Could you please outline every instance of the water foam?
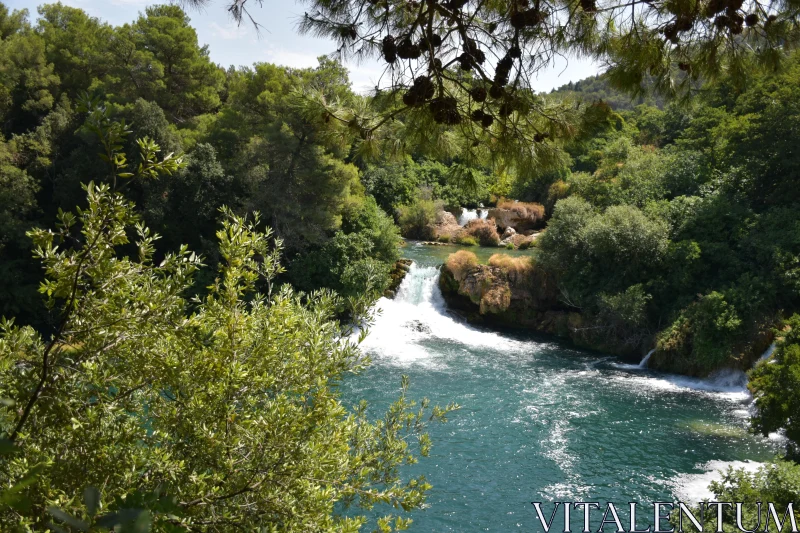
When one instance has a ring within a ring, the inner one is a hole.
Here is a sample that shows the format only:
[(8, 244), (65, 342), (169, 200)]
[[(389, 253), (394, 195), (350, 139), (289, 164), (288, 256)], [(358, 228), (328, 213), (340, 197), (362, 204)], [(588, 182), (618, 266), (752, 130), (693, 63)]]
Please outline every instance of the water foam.
[(749, 461), (725, 461), (713, 460), (703, 464), (697, 465), (697, 468), (704, 469), (703, 473), (683, 474), (679, 475), (672, 481), (673, 493), (679, 501), (695, 504), (705, 500), (714, 500), (714, 495), (709, 488), (711, 482), (721, 480), (724, 472), (731, 468), (735, 470), (743, 469), (749, 473), (755, 472), (764, 465), (764, 463)]
[(438, 286), (439, 271), (438, 267), (418, 265), (414, 263), (398, 290), (395, 299), (381, 298), (377, 304), (378, 315), (361, 347), (376, 357), (392, 359), (397, 362), (429, 362), (435, 353), (424, 346), (424, 341), (442, 339), (468, 347), (490, 348), (502, 352), (517, 352), (523, 344), (497, 334), (479, 330), (459, 321), (447, 313), (445, 301)]
[(747, 380), (746, 375), (741, 371), (726, 369), (715, 373), (707, 379), (702, 379), (676, 375), (665, 374), (649, 375), (629, 374), (612, 378), (621, 384), (637, 388), (647, 388), (668, 391), (677, 391), (698, 392), (737, 402), (745, 401), (751, 398), (746, 386)]

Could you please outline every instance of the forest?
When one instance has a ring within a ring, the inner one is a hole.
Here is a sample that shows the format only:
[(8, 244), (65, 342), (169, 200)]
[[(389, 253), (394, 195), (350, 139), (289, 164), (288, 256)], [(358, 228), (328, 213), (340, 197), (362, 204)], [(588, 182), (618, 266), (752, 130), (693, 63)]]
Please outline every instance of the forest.
[[(532, 292), (552, 292), (553, 307), (580, 316), (585, 331), (576, 343), (604, 352), (639, 357), (653, 347), (653, 368), (702, 377), (723, 367), (749, 369), (772, 343), (775, 352), (750, 372), (754, 433), (782, 433), (787, 445), (773, 465), (753, 474), (732, 471), (712, 489), (726, 501), (800, 502), (800, 56), (787, 45), (784, 60), (754, 52), (725, 68), (711, 61), (701, 44), (678, 68), (650, 68), (646, 76), (633, 76), (636, 53), (658, 62), (645, 45), (620, 52), (619, 43), (604, 41), (597, 49), (619, 61), (607, 73), (545, 93), (515, 86), (524, 70), (508, 78), (514, 50), (497, 59), (494, 79), (484, 77), (480, 50), (467, 41), (451, 67), (431, 55), (431, 78), (410, 71), (401, 89), (367, 95), (354, 93), (342, 62), (323, 55), (315, 68), (299, 69), (264, 63), (227, 69), (213, 63), (191, 24), (191, 12), (175, 5), (151, 5), (129, 24), (115, 27), (61, 3), (41, 5), (35, 15), (0, 5), (0, 521), (3, 531), (321, 531), (404, 530), (412, 525), (407, 512), (423, 507), (431, 484), (403, 472), (432, 448), (427, 429), (460, 408), (411, 399), (404, 379), (397, 400), (378, 418), (363, 404), (351, 411), (340, 402), (339, 383), (371, 362), (358, 348), (374, 319), (373, 306), (388, 288), (405, 240), (452, 241), (437, 232), (444, 214), (514, 204), (537, 206), (539, 237), (507, 248), (532, 248), (530, 262), (494, 261)], [(346, 24), (321, 1), (303, 29), (352, 39)], [(789, 42), (798, 8), (793, 3), (777, 18), (746, 19)], [(477, 223), (452, 243), (501, 247), (497, 231)], [(405, 60), (421, 54), (393, 38), (372, 40), (390, 65), (393, 52)], [(736, 9), (708, 23), (738, 36)], [(510, 20), (516, 30), (537, 24), (525, 10)], [(741, 72), (750, 63), (766, 63), (772, 69)], [(592, 15), (594, 2), (581, 0), (581, 9)]]

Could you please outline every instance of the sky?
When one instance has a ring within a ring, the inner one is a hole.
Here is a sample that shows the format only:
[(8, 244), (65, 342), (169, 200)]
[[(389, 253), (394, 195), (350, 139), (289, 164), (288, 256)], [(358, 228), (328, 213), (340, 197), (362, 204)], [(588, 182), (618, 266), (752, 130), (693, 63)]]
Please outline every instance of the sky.
[[(305, 11), (303, 4), (292, 0), (265, 0), (261, 8), (255, 0), (249, 1), (252, 16), (263, 28), (259, 35), (251, 25), (244, 22), (239, 26), (232, 22), (225, 8), (227, 0), (209, 0), (207, 7), (199, 10), (188, 9), (191, 24), (196, 30), (201, 44), (208, 44), (211, 60), (225, 67), (251, 65), (257, 62), (267, 62), (299, 68), (317, 66), (317, 56), (329, 54), (335, 50), (334, 42), (326, 39), (299, 35), (296, 31), (297, 21)], [(146, 6), (158, 3), (151, 0), (60, 0), (65, 4), (82, 9), (92, 16), (116, 25), (134, 21)], [(543, 69), (532, 83), (537, 91), (549, 91), (553, 88), (599, 73), (599, 66), (585, 59), (572, 58), (568, 60), (559, 60), (557, 64), (548, 69)], [(374, 87), (383, 72), (383, 65), (374, 61), (359, 64), (355, 62), (344, 63), (350, 72), (353, 89), (358, 92), (365, 92)], [(12, 9), (29, 9), (32, 19), (36, 19), (36, 7), (47, 2), (23, 0), (1, 0)]]

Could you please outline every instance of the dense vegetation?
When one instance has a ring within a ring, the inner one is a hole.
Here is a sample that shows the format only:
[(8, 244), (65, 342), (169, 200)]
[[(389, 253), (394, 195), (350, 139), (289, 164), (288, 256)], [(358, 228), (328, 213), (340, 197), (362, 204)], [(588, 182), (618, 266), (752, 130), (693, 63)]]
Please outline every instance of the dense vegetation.
[(606, 75), (597, 75), (578, 81), (569, 83), (552, 90), (550, 94), (566, 94), (574, 96), (588, 103), (603, 101), (617, 111), (630, 111), (639, 105), (647, 104), (662, 109), (665, 104), (664, 99), (657, 94), (643, 93), (633, 97), (614, 88)]
[[(351, 92), (345, 69), (324, 58), (316, 69), (293, 69), (265, 64), (227, 71), (211, 63), (185, 13), (176, 6), (152, 6), (131, 24), (114, 28), (61, 3), (42, 6), (34, 25), (24, 12), (10, 12), (0, 3), (0, 314), (3, 318), (0, 336), (0, 529), (39, 530), (218, 531), (271, 525), (281, 531), (356, 531), (367, 520), (358, 512), (380, 503), (404, 511), (420, 507), (430, 486), (421, 479), (400, 478), (400, 467), (427, 453), (426, 422), (442, 419), (448, 410), (413, 404), (404, 394), (377, 423), (364, 404), (351, 412), (338, 401), (338, 381), (367, 364), (351, 324), (358, 324), (366, 335), (372, 302), (382, 293), (398, 255), (399, 233), (391, 217), (364, 191), (350, 135), (331, 135), (318, 115), (307, 112), (308, 93), (355, 106), (364, 100)], [(383, 517), (372, 525), (382, 530), (406, 528), (406, 518)]]
[(566, 300), (577, 309), (600, 318), (601, 329), (624, 343), (629, 336), (639, 338), (643, 349), (657, 348), (653, 361), (661, 367), (700, 375), (723, 366), (738, 366), (747, 369), (771, 342), (773, 328), (800, 308), (800, 286), (796, 283), (800, 262), (800, 198), (798, 194), (798, 152), (788, 144), (794, 144), (800, 122), (798, 82), (800, 78), (800, 61), (796, 61), (781, 75), (755, 78), (746, 90), (738, 91), (727, 83), (707, 84), (705, 94), (689, 107), (668, 107), (663, 111), (643, 105), (623, 114), (601, 134), (567, 147), (573, 161), (556, 182), (546, 176), (527, 185), (535, 198), (545, 189), (551, 198), (560, 196), (540, 246), (541, 265), (558, 274)]
[[(392, 17), (387, 27), (376, 23), (383, 1), (365, 10), (371, 39), (361, 39), (347, 5), (317, 5), (303, 29), (337, 37), (346, 48), (378, 49), (394, 65), (386, 28), (410, 34), (393, 53), (415, 61), (398, 73), (398, 87), (368, 97), (352, 93), (342, 64), (322, 57), (316, 69), (295, 69), (267, 64), (225, 70), (211, 62), (183, 10), (173, 5), (148, 7), (135, 22), (115, 28), (63, 4), (42, 5), (36, 22), (0, 4), (0, 312), (0, 523), (36, 530), (49, 520), (74, 531), (115, 526), (162, 531), (250, 529), (267, 523), (275, 531), (357, 531), (365, 519), (342, 508), (388, 503), (404, 511), (420, 507), (429, 486), (422, 480), (404, 480), (399, 467), (417, 459), (406, 439), (413, 436), (425, 456), (424, 414), (403, 395), (379, 422), (371, 422), (364, 405), (349, 413), (338, 400), (337, 384), (344, 374), (364, 366), (350, 324), (369, 325), (369, 307), (387, 286), (402, 232), (419, 239), (444, 208), (472, 207), (509, 197), (544, 205), (549, 219), (535, 262), (494, 256), (490, 266), (534, 279), (542, 268), (557, 279), (561, 303), (585, 316), (598, 346), (655, 347), (654, 365), (700, 375), (725, 366), (749, 367), (777, 337), (775, 354), (753, 371), (752, 387), (759, 409), (754, 426), (760, 432), (786, 431), (788, 460), (797, 459), (798, 337), (800, 302), (800, 57), (786, 53), (796, 38), (796, 5), (710, 7), (649, 3), (657, 28), (624, 27), (615, 35), (598, 35), (597, 5), (581, 0), (575, 28), (558, 27), (558, 11), (512, 3), (512, 18), (495, 24), (490, 43), (471, 44), (467, 36), (491, 23), (480, 17), (462, 18), (465, 2), (448, 2), (441, 17), (423, 2), (417, 15)], [(535, 59), (581, 43), (617, 61), (607, 76), (549, 96), (526, 90), (521, 56)], [(786, 498), (797, 468), (788, 462), (754, 479), (732, 476), (716, 489)], [(697, 99), (665, 106), (633, 105), (607, 87), (615, 85), (699, 88)], [(435, 20), (425, 27), (429, 55), (410, 39), (425, 16)], [(754, 63), (785, 66), (779, 73), (740, 75)], [(499, 236), (476, 222), (474, 240), (496, 245)], [(487, 45), (498, 53), (493, 77), (482, 69)], [(785, 43), (743, 55), (741, 44)], [(378, 522), (380, 531), (407, 526), (402, 518)], [(452, 258), (463, 270), (473, 261), (463, 254)], [(433, 28), (445, 35), (444, 45), (433, 45)], [(693, 46), (673, 47), (680, 32)], [(541, 38), (552, 46), (530, 54)], [(431, 408), (434, 419), (442, 419), (448, 409)], [(741, 28), (750, 7), (758, 17)]]

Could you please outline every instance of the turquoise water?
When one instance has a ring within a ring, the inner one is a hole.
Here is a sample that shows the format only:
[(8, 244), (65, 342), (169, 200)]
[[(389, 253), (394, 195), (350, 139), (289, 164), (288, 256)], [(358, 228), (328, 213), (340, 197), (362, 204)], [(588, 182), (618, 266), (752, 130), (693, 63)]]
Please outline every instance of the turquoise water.
[[(730, 373), (705, 381), (658, 374), (619, 363), (613, 358), (564, 346), (553, 340), (473, 329), (447, 314), (436, 284), (441, 251), (411, 244), (403, 253), (416, 262), (394, 301), (380, 300), (382, 312), (363, 347), (373, 356), (373, 365), (362, 374), (348, 379), (343, 387), (344, 399), (351, 404), (362, 398), (370, 402), (375, 417), (397, 396), (402, 374), (410, 376), (412, 397), (427, 397), (439, 405), (457, 401), (463, 408), (452, 415), (448, 424), (432, 427), (433, 448), (430, 456), (411, 468), (410, 474), (424, 474), (433, 486), (426, 509), (412, 513), (413, 532), (542, 531), (530, 501), (543, 501), (548, 512), (553, 501), (587, 501), (612, 502), (625, 509), (623, 523), (627, 522), (627, 503), (701, 499), (714, 470), (730, 462), (753, 469), (754, 464), (741, 461), (764, 461), (775, 455), (776, 442), (747, 434), (747, 410), (751, 401), (744, 388), (744, 376)], [(575, 510), (572, 522), (583, 520)]]

